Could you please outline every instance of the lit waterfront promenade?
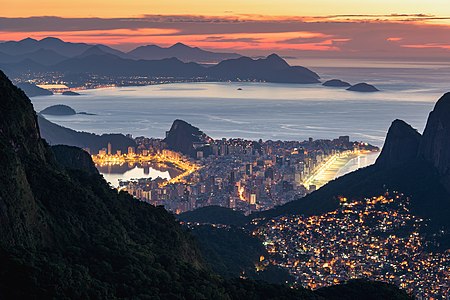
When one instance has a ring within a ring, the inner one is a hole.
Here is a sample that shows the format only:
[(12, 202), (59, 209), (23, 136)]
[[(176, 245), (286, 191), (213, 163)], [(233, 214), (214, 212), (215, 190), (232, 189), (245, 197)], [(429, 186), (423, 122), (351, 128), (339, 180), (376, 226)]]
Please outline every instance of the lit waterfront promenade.
[(379, 152), (365, 151), (345, 151), (347, 152), (337, 153), (332, 155), (324, 162), (308, 177), (303, 181), (303, 185), (308, 188), (312, 185), (315, 185), (317, 189), (328, 183), (329, 181), (333, 180), (342, 175), (341, 170), (344, 168), (355, 159), (359, 159), (363, 157), (369, 158), (368, 159), (365, 164), (358, 163), (350, 172), (355, 170), (361, 167), (367, 166), (373, 163), (375, 158), (378, 156)]

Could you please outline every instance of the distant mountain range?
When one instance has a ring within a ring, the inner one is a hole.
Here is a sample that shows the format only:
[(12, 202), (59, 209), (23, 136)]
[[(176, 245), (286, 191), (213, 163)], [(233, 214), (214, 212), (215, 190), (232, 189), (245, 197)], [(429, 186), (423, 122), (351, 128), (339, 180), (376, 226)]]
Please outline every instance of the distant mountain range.
[(182, 43), (177, 43), (169, 47), (162, 47), (155, 45), (140, 46), (129, 52), (123, 52), (104, 45), (98, 44), (75, 43), (65, 42), (60, 39), (51, 37), (48, 37), (41, 40), (36, 40), (31, 38), (27, 38), (19, 41), (11, 41), (0, 43), (0, 63), (14, 63), (19, 62), (25, 59), (30, 59), (38, 63), (45, 65), (51, 65), (69, 58), (73, 57), (107, 53), (123, 58), (139, 60), (158, 60), (175, 57), (184, 62), (211, 63), (216, 63), (226, 59), (237, 58), (242, 55), (235, 53), (223, 53), (207, 51), (196, 47), (190, 47)]
[(151, 45), (141, 46), (127, 53), (129, 57), (138, 59), (153, 60), (175, 57), (184, 62), (213, 63), (217, 63), (223, 60), (237, 58), (241, 57), (241, 55), (236, 53), (225, 53), (213, 52), (204, 50), (197, 47), (190, 47), (182, 43), (178, 43), (166, 48), (155, 45)]
[[(10, 42), (0, 43), (0, 68), (10, 76), (15, 76), (28, 72), (57, 72), (68, 75), (75, 75), (79, 77), (86, 74), (93, 74), (105, 76), (140, 76), (154, 78), (170, 78), (195, 80), (199, 78), (208, 81), (261, 81), (279, 83), (318, 83), (320, 78), (317, 74), (306, 68), (298, 66), (290, 66), (286, 61), (276, 54), (272, 54), (265, 58), (255, 59), (244, 57), (234, 53), (217, 53), (190, 47), (179, 43), (167, 48), (163, 48), (151, 45), (140, 47), (128, 53), (124, 53), (112, 48), (102, 45), (90, 45), (82, 43), (68, 43), (55, 38), (46, 38), (39, 41), (30, 38), (17, 42)], [(205, 65), (198, 63), (208, 61), (220, 62), (216, 64)]]

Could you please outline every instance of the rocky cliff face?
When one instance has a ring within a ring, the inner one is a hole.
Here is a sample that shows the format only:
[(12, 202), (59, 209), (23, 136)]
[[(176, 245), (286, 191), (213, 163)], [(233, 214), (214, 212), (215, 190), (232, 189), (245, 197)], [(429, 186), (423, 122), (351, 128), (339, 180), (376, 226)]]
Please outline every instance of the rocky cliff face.
[(423, 136), (419, 155), (431, 163), (436, 168), (443, 179), (443, 182), (450, 191), (450, 93), (447, 93), (441, 97), (435, 106), (434, 110), (430, 113), (426, 127)]
[(198, 128), (182, 120), (175, 120), (172, 125), (164, 141), (168, 145), (169, 149), (182, 153), (189, 156), (195, 156), (195, 150), (194, 145), (199, 145), (208, 143), (211, 138), (209, 137)]
[[(27, 167), (46, 160), (45, 149), (40, 139), (37, 122), (30, 100), (26, 96), (23, 91), (13, 86), (7, 77), (0, 70), (0, 164), (1, 168), (0, 177), (0, 245), (11, 248), (22, 246), (33, 247), (41, 242), (44, 230), (40, 215), (39, 209), (34, 200), (34, 196), (29, 181)], [(17, 222), (18, 218), (21, 222)]]
[(412, 161), (416, 159), (421, 140), (421, 135), (413, 128), (408, 124), (401, 120), (395, 120), (392, 124), (389, 130), (381, 153), (376, 163), (379, 166), (390, 167)]

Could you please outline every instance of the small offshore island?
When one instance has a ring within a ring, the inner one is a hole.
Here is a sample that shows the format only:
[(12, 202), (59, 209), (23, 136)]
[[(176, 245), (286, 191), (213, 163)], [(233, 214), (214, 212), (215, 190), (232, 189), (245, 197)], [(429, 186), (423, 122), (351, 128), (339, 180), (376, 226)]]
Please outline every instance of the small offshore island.
[(76, 111), (72, 108), (66, 105), (58, 104), (59, 105), (55, 105), (45, 108), (44, 110), (40, 111), (40, 114), (47, 115), (62, 116), (66, 116), (75, 115), (76, 113)]
[(375, 87), (375, 86), (365, 83), (359, 83), (352, 86), (347, 89), (348, 91), (361, 92), (366, 93), (377, 92), (380, 90)]
[(66, 91), (62, 92), (62, 95), (69, 96), (78, 96), (82, 95), (76, 92), (72, 91), (68, 90), (70, 91)]

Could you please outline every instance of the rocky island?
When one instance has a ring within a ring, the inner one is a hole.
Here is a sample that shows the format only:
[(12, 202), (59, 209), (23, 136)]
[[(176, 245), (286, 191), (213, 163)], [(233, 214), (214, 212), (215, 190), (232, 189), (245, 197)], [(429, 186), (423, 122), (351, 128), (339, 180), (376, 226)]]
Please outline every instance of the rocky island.
[(323, 86), (332, 87), (350, 87), (351, 85), (350, 83), (337, 79), (332, 79), (327, 81), (322, 84)]
[(62, 116), (75, 115), (76, 113), (76, 111), (72, 108), (66, 105), (58, 104), (59, 105), (54, 105), (46, 108), (40, 112), (40, 114), (49, 115), (55, 115)]
[(380, 90), (375, 87), (375, 86), (365, 83), (359, 83), (352, 86), (347, 89), (348, 91), (363, 92), (377, 92)]
[(72, 91), (65, 91), (61, 94), (67, 96), (79, 96), (80, 94), (76, 92)]

